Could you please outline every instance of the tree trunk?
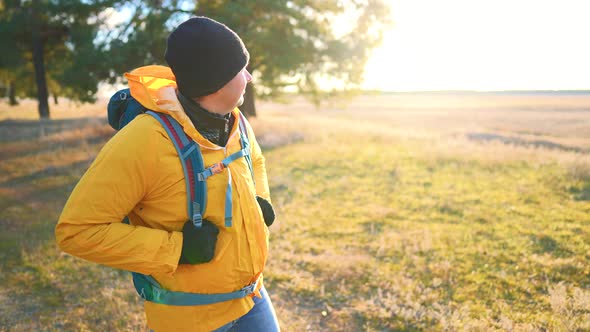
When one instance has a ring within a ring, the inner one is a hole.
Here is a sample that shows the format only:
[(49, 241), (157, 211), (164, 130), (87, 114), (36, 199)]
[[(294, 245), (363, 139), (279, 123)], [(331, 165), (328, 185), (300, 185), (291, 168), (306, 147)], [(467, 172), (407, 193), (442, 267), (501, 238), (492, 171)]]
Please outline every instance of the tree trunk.
[(9, 105), (14, 106), (18, 105), (18, 102), (16, 98), (16, 91), (15, 93), (16, 88), (14, 79), (9, 82), (8, 89)]
[(53, 96), (54, 104), (57, 105), (58, 105), (58, 95), (54, 93)]
[(49, 113), (48, 94), (44, 63), (43, 50), (43, 42), (41, 38), (40, 31), (38, 14), (37, 14), (39, 2), (38, 0), (33, 0), (33, 10), (32, 15), (33, 19), (32, 30), (32, 44), (33, 62), (35, 70), (36, 83), (37, 87), (38, 108), (39, 114), (41, 119), (48, 119), (50, 114)]
[(247, 118), (251, 118), (256, 117), (255, 97), (254, 88), (252, 83), (249, 83), (246, 87), (246, 89), (244, 97), (244, 103), (239, 107), (241, 111)]

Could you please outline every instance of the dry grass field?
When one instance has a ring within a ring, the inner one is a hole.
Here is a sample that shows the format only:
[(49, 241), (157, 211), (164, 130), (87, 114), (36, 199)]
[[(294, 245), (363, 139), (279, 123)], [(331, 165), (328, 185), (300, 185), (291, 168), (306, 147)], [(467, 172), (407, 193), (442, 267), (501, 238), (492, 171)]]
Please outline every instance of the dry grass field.
[[(266, 156), (273, 201), (279, 221), (271, 227), (271, 254), (264, 278), (285, 331), (590, 331), (590, 95), (540, 94), (462, 94), (401, 94), (366, 96), (327, 102), (318, 110), (299, 98), (288, 104), (259, 103), (259, 118), (251, 120)], [(142, 305), (132, 289), (130, 274), (76, 259), (57, 250), (52, 230), (70, 191), (112, 132), (104, 117), (104, 104), (82, 106), (63, 102), (54, 113), (54, 121), (36, 122), (35, 104), (26, 102), (14, 109), (0, 103), (0, 331), (146, 331)]]

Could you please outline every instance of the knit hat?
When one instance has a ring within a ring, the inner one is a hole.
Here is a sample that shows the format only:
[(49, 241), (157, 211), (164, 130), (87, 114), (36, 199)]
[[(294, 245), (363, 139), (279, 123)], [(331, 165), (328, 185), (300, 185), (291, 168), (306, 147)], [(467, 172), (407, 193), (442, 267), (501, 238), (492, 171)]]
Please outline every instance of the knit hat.
[(168, 37), (165, 59), (175, 76), (179, 91), (188, 98), (194, 98), (204, 96), (216, 92), (237, 75), (247, 64), (249, 60), (249, 54), (242, 41), (236, 33), (223, 24), (206, 17), (194, 17), (179, 25)]

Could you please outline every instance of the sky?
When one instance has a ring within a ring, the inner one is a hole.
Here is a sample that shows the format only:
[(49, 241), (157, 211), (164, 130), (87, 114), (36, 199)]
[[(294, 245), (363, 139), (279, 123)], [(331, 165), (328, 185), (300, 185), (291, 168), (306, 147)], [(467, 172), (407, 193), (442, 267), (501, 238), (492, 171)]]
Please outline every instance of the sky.
[(393, 24), (384, 34), (383, 45), (374, 51), (366, 66), (364, 88), (391, 91), (472, 90), (480, 91), (501, 90), (590, 90), (590, 0), (390, 0)]

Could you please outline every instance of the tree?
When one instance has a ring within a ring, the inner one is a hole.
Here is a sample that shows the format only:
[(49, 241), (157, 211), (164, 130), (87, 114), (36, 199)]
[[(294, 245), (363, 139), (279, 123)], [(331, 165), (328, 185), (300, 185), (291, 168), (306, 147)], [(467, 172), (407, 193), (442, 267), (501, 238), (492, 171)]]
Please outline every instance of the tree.
[[(205, 15), (226, 24), (241, 36), (250, 52), (251, 58), (248, 68), (255, 78), (255, 85), (248, 85), (242, 110), (249, 116), (256, 116), (255, 96), (271, 97), (289, 90), (310, 96), (316, 103), (321, 97), (320, 81), (328, 79), (338, 82), (339, 88), (346, 89), (357, 86), (361, 82), (364, 65), (372, 49), (380, 42), (383, 28), (389, 21), (388, 7), (383, 0), (265, 0), (255, 1), (233, 0), (191, 1), (180, 0), (122, 1), (111, 0), (83, 1), (59, 0), (14, 0), (0, 2), (0, 40), (6, 43), (0, 63), (0, 73), (6, 72), (15, 82), (14, 88), (18, 95), (38, 96), (40, 117), (49, 117), (47, 85), (51, 86), (53, 95), (59, 94), (83, 102), (93, 102), (100, 81), (117, 82), (125, 71), (147, 64), (163, 64), (166, 38), (173, 28), (192, 15)], [(122, 11), (128, 14), (126, 20), (117, 23), (111, 17)], [(333, 24), (342, 18), (345, 17), (345, 24)]]
[(14, 77), (10, 72), (0, 69), (0, 90), (2, 90), (2, 94), (9, 99), (9, 105), (14, 106), (18, 105), (18, 102), (16, 98), (15, 89), (15, 81)]
[[(264, 0), (262, 1), (213, 1), (199, 2), (196, 12), (210, 17), (226, 24), (241, 36), (250, 52), (251, 58), (248, 68), (255, 78), (256, 94), (263, 97), (271, 97), (288, 89), (294, 90), (307, 95), (317, 103), (322, 96), (319, 81), (329, 79), (336, 82), (343, 89), (354, 87), (361, 83), (364, 67), (372, 49), (380, 43), (383, 29), (389, 22), (389, 8), (382, 0), (355, 1), (319, 0), (282, 1)], [(253, 87), (249, 85), (245, 95), (246, 99), (242, 109), (246, 114), (256, 116)], [(334, 25), (343, 16), (346, 20), (346, 24)]]
[(54, 88), (53, 94), (59, 91), (69, 98), (85, 102), (95, 101), (94, 96), (97, 90), (98, 83), (109, 77), (109, 68), (103, 64), (105, 56), (101, 51), (101, 45), (95, 42), (96, 36), (103, 23), (99, 15), (115, 4), (115, 0), (89, 1), (76, 1), (62, 0), (46, 1), (35, 0), (31, 1), (4, 1), (0, 7), (0, 38), (5, 45), (0, 63), (0, 71), (11, 77), (14, 83), (15, 94), (30, 97), (37, 96), (40, 118), (49, 118), (48, 91), (48, 81)]
[[(164, 64), (165, 40), (175, 26), (192, 15), (204, 15), (224, 23), (241, 36), (250, 52), (251, 57), (248, 69), (255, 78), (255, 83), (247, 86), (244, 105), (240, 108), (249, 116), (256, 116), (255, 96), (272, 97), (290, 89), (306, 95), (318, 102), (322, 95), (318, 81), (328, 79), (336, 80), (343, 89), (354, 87), (361, 83), (364, 66), (372, 49), (380, 43), (383, 29), (389, 22), (389, 7), (381, 0), (367, 0), (339, 1), (335, 0), (297, 1), (271, 0), (251, 1), (218, 0), (214, 1), (159, 1), (131, 2), (126, 5), (132, 14), (127, 24), (112, 30), (110, 46), (115, 52), (108, 57), (113, 64), (111, 82), (115, 82), (120, 73), (139, 66), (149, 64)], [(334, 26), (333, 21), (345, 16), (347, 25)]]
[(101, 40), (104, 46), (103, 51), (107, 54), (109, 61), (109, 83), (119, 82), (123, 73), (144, 65), (157, 64), (165, 65), (164, 56), (166, 48), (166, 40), (169, 34), (176, 25), (192, 15), (192, 11), (183, 9), (188, 1), (168, 1), (164, 3), (157, 1), (129, 1), (120, 3), (120, 7), (126, 11), (129, 18), (121, 23), (110, 27), (109, 32), (101, 36)]

